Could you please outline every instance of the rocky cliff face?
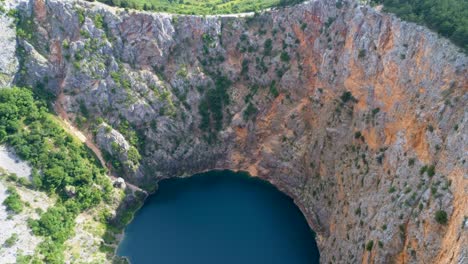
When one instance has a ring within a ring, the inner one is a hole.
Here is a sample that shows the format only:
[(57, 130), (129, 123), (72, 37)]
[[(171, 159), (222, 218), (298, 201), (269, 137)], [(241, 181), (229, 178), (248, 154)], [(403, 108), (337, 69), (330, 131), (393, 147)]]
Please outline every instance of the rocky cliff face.
[[(454, 46), (422, 27), (402, 22), (394, 17), (350, 1), (338, 6), (334, 1), (314, 1), (249, 17), (213, 17), (179, 16), (120, 10), (96, 3), (50, 0), (34, 0), (22, 5), (17, 49), (21, 66), (15, 83), (52, 91), (57, 97), (55, 108), (61, 116), (69, 119), (84, 130), (94, 131), (96, 141), (112, 162), (115, 171), (134, 184), (146, 187), (156, 184), (157, 180), (218, 168), (247, 171), (251, 174), (268, 180), (293, 197), (316, 232), (323, 263), (463, 263), (468, 257), (468, 205), (467, 144), (468, 60)], [(448, 215), (447, 225), (436, 223), (435, 212), (443, 209)]]

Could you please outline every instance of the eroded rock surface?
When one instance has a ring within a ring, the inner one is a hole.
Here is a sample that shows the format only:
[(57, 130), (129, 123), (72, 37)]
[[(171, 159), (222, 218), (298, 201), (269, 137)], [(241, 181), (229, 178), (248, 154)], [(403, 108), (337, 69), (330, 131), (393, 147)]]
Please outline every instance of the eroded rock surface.
[[(265, 178), (293, 197), (318, 235), (322, 263), (347, 263), (461, 263), (468, 258), (466, 217), (468, 213), (467, 138), (468, 99), (467, 58), (453, 45), (426, 29), (353, 2), (347, 2), (340, 8), (332, 1), (314, 1), (249, 17), (212, 17), (180, 16), (121, 10), (96, 3), (50, 0), (34, 0), (23, 7), (23, 21), (29, 21), (31, 36), (18, 40), (23, 62), (18, 83), (47, 89), (57, 95), (56, 106), (65, 110), (75, 124), (91, 131), (97, 129), (96, 142), (112, 157), (124, 162), (129, 156), (112, 153), (112, 144), (137, 149), (142, 159), (120, 172), (128, 182), (147, 187), (163, 178), (179, 176), (217, 168), (248, 171), (252, 175)], [(434, 217), (436, 210), (445, 210), (449, 216), (447, 225), (437, 223)], [(113, 128), (98, 127), (104, 121)], [(365, 249), (371, 240), (374, 247)]]
[(16, 35), (13, 18), (7, 15), (7, 13), (13, 5), (10, 0), (5, 2), (4, 1), (0, 2), (0, 66), (0, 87), (7, 86), (11, 85), (15, 76), (15, 74), (18, 70), (18, 61), (15, 53), (16, 51)]

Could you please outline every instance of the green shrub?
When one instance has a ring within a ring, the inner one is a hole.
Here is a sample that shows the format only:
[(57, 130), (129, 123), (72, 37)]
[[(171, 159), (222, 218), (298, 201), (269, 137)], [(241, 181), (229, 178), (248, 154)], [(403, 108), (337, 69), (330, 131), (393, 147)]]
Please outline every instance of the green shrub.
[(103, 15), (97, 14), (96, 14), (93, 21), (96, 27), (100, 29), (103, 29), (104, 27), (104, 20), (102, 16)]
[(345, 91), (345, 93), (344, 91), (340, 97), (341, 101), (344, 103), (346, 103), (350, 101), (356, 101), (356, 100), (352, 94), (351, 92), (347, 91)]
[(85, 16), (84, 11), (83, 9), (77, 9), (76, 11), (78, 16), (78, 20), (79, 24), (83, 24), (85, 20)]
[(447, 213), (443, 210), (437, 210), (435, 214), (435, 219), (437, 223), (444, 225), (446, 225), (448, 221), (448, 217)]
[(372, 117), (374, 117), (380, 112), (380, 108), (374, 108), (372, 111)]
[(335, 8), (341, 9), (343, 6), (343, 2), (340, 0), (338, 0), (335, 5), (337, 7)]
[(359, 131), (355, 132), (355, 136), (354, 134), (355, 139), (358, 139), (362, 137), (362, 133)]
[(431, 165), (427, 167), (427, 171), (426, 171), (428, 176), (431, 177), (433, 177), (435, 174), (435, 165)]
[(361, 49), (360, 51), (359, 49), (358, 58), (360, 59), (364, 58), (366, 55), (366, 50)]
[(272, 41), (271, 39), (267, 39), (264, 43), (264, 53), (263, 51), (264, 56), (270, 56), (272, 51)]
[(362, 214), (361, 213), (361, 208), (359, 207), (355, 210), (355, 214), (358, 215)]
[(290, 57), (288, 53), (285, 51), (283, 51), (280, 56), (281, 61), (285, 62), (289, 62), (290, 61)]
[(64, 49), (68, 50), (70, 46), (69, 42), (67, 42), (69, 41), (65, 39), (64, 41), (63, 39), (62, 45)]
[(370, 241), (366, 244), (366, 249), (367, 251), (371, 251), (373, 247), (374, 241), (372, 240)]
[(248, 73), (249, 65), (249, 61), (248, 59), (244, 59), (242, 62), (241, 74), (243, 75), (247, 73)]
[(7, 239), (6, 239), (3, 245), (3, 246), (8, 248), (11, 247), (16, 243), (18, 239), (18, 235), (15, 233), (14, 233)]
[(422, 167), (421, 167), (420, 171), (419, 171), (422, 176), (426, 172), (429, 177), (433, 177), (435, 174), (435, 165), (429, 165), (431, 166), (425, 165)]
[(6, 206), (7, 210), (12, 212), (16, 214), (22, 212), (23, 208), (23, 203), (20, 196), (16, 190), (12, 187), (8, 187), (7, 191), (9, 195), (8, 196), (4, 201), (3, 204)]
[(258, 111), (258, 110), (253, 104), (249, 102), (249, 103), (243, 114), (244, 121), (245, 120), (247, 120), (254, 116)]
[(176, 74), (181, 77), (186, 78), (188, 75), (188, 71), (186, 66), (184, 65), (182, 65), (179, 69)]
[(275, 98), (279, 96), (279, 91), (277, 90), (275, 81), (273, 81), (270, 85), (269, 91), (271, 95)]
[(141, 157), (140, 153), (138, 151), (135, 147), (131, 146), (128, 151), (127, 154), (128, 158), (133, 164), (138, 165), (140, 161)]
[(425, 166), (421, 167), (419, 173), (420, 171), (420, 175), (422, 175), (427, 171), (428, 167), (427, 165), (423, 165)]

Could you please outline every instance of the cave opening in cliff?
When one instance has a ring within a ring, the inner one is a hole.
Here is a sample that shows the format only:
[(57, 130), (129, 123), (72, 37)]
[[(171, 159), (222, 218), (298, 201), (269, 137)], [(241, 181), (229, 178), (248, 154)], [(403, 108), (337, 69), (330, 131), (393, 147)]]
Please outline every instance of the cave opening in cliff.
[(126, 256), (133, 263), (165, 263), (292, 263), (319, 263), (319, 254), (315, 240), (315, 233), (310, 229), (304, 216), (291, 198), (266, 181), (240, 173), (229, 171), (211, 171), (186, 178), (175, 178), (161, 181), (157, 192), (149, 197), (132, 222), (127, 226), (124, 237), (117, 252), (120, 256)]

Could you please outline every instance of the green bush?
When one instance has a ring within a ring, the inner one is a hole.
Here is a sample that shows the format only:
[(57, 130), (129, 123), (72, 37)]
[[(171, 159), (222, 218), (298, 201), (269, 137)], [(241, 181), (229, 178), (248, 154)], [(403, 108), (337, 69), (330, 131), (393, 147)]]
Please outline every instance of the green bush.
[(425, 165), (424, 166), (420, 168), (419, 173), (420, 171), (420, 175), (422, 175), (427, 171), (428, 167), (429, 166)]
[(290, 61), (290, 57), (288, 53), (284, 51), (283, 51), (280, 56), (281, 61), (285, 62), (289, 62)]
[(15, 233), (14, 233), (7, 239), (6, 239), (3, 245), (3, 246), (8, 248), (11, 247), (16, 243), (18, 239), (18, 235)]
[(243, 114), (243, 116), (244, 120), (248, 120), (252, 117), (257, 114), (258, 110), (253, 104), (249, 102), (249, 103)]
[(435, 214), (435, 219), (437, 223), (444, 225), (446, 225), (448, 221), (448, 217), (447, 213), (443, 210), (437, 210)]
[(12, 212), (16, 214), (22, 212), (23, 208), (23, 203), (21, 200), (21, 198), (17, 191), (12, 187), (9, 187), (7, 190), (8, 194), (9, 194), (7, 198), (4, 200), (3, 204), (6, 206), (7, 210)]
[(97, 28), (102, 29), (104, 28), (104, 20), (102, 16), (103, 15), (97, 14), (96, 14), (93, 20), (94, 23)]
[(340, 97), (341, 101), (344, 103), (346, 103), (350, 101), (356, 101), (356, 100), (353, 96), (351, 92), (347, 91), (345, 91)]
[(128, 151), (127, 156), (128, 156), (128, 160), (130, 160), (133, 164), (138, 165), (140, 161), (141, 157), (140, 153), (138, 151), (135, 147), (131, 146)]
[(264, 56), (270, 56), (272, 51), (272, 41), (271, 39), (267, 39), (266, 41), (265, 39), (264, 46), (264, 53), (263, 51)]
[(358, 139), (362, 137), (362, 133), (359, 131), (355, 132), (355, 136), (354, 134), (355, 139)]
[(426, 172), (429, 177), (433, 177), (435, 174), (435, 165), (429, 165), (431, 166), (425, 165), (422, 167), (421, 167), (420, 171), (419, 171), (422, 176)]
[(370, 241), (366, 244), (366, 249), (367, 251), (371, 251), (373, 247), (374, 241), (372, 240)]
[(271, 95), (275, 98), (279, 96), (279, 92), (277, 88), (276, 87), (276, 83), (274, 80), (270, 85), (269, 91)]
[(361, 49), (360, 51), (359, 49), (358, 58), (360, 59), (364, 58), (366, 55), (366, 50)]
[(435, 174), (435, 165), (431, 165), (427, 167), (427, 171), (426, 171), (428, 176), (431, 177), (433, 177)]

